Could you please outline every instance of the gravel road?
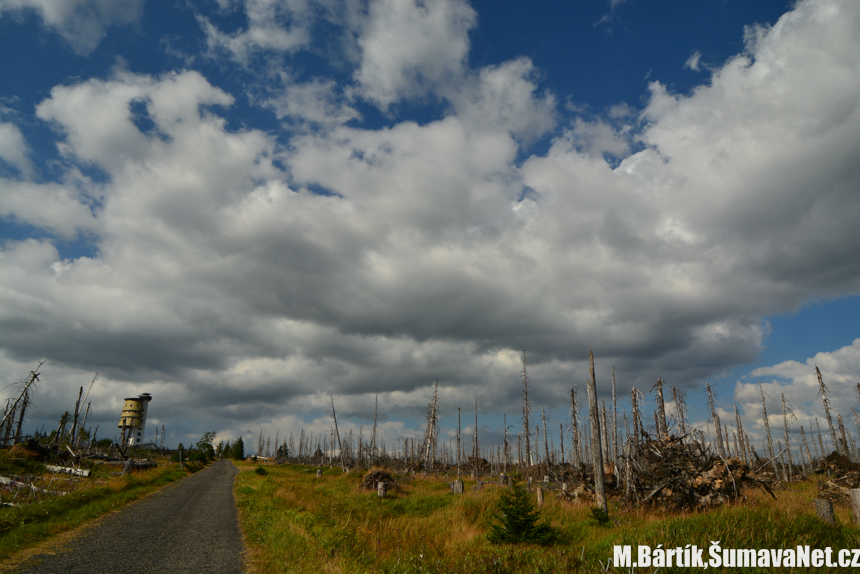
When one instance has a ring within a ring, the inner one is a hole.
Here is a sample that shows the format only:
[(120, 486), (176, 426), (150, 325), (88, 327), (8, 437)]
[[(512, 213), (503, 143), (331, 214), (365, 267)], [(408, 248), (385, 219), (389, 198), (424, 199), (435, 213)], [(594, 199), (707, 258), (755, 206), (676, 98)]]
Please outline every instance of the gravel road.
[(243, 570), (242, 544), (231, 487), (238, 470), (229, 460), (222, 460), (102, 520), (99, 524), (86, 530), (54, 554), (40, 554), (22, 565), (18, 572), (37, 574), (172, 574), (176, 573), (241, 574)]

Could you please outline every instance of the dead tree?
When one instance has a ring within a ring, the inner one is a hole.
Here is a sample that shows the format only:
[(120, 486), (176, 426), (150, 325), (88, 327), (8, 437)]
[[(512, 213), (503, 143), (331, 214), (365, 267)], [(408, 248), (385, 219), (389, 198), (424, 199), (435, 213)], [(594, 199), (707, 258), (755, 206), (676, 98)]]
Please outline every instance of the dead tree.
[(531, 424), (532, 417), (531, 413), (532, 407), (528, 394), (528, 383), (526, 351), (524, 347), (522, 356), (523, 370), (523, 402), (522, 433), (524, 440), (526, 466), (531, 466), (533, 462), (530, 442)]
[(640, 437), (643, 430), (640, 414), (639, 405), (639, 400), (642, 396), (641, 392), (634, 387), (631, 390), (631, 401), (633, 425), (633, 456), (638, 456), (640, 448)]
[(473, 437), (474, 474), (476, 479), (478, 478), (478, 473), (479, 469), (478, 465), (479, 453), (478, 430), (478, 420), (477, 397), (475, 397), (474, 407), (475, 421)]
[(336, 418), (335, 408), (333, 402), (333, 396), (334, 395), (330, 394), (330, 399), (332, 408), (332, 412), (336, 437), (342, 465), (342, 471), (346, 473), (346, 465), (344, 455), (344, 453), (341, 442), (337, 423)]
[(738, 433), (738, 438), (739, 436), (741, 458), (745, 464), (749, 465), (750, 463), (747, 453), (745, 438), (742, 422), (738, 409), (736, 404), (734, 404), (734, 408)]
[(792, 457), (789, 439), (788, 422), (788, 414), (790, 413), (792, 418), (796, 418), (792, 410), (788, 405), (790, 404), (786, 399), (784, 393), (781, 394), (782, 402), (785, 446), (788, 462), (788, 473), (787, 479), (790, 479), (791, 469), (794, 463)]
[(431, 471), (435, 464), (435, 457), (438, 435), (438, 378), (434, 387), (434, 393), (432, 402), (428, 405), (427, 424), (423, 441), (422, 456), (422, 460), (425, 466)]
[(842, 451), (834, 429), (833, 421), (830, 412), (830, 402), (826, 395), (828, 390), (825, 385), (819, 368), (815, 365), (815, 370), (819, 384), (819, 394), (821, 395), (831, 437), (832, 442), (836, 451), (840, 454), (847, 456), (846, 452)]
[(376, 453), (376, 447), (378, 411), (378, 394), (376, 394), (375, 399), (374, 422), (371, 439), (370, 450), (370, 464), (371, 468), (374, 465)]
[(550, 464), (550, 457), (548, 441), (546, 421), (545, 408), (542, 407), (542, 418), (544, 435), (545, 451), (545, 462), (548, 467)]
[(840, 441), (843, 454), (850, 460), (851, 458), (846, 437), (846, 434), (841, 414), (837, 414), (837, 418), (838, 424)]
[[(5, 427), (10, 430), (17, 411), (19, 420), (18, 427), (12, 441), (16, 441), (20, 434), (20, 430), (27, 407), (31, 404), (30, 397), (31, 388), (35, 390), (35, 385), (39, 380), (39, 374), (38, 369), (43, 365), (45, 361), (41, 361), (33, 371), (30, 371), (27, 381), (18, 384), (21, 390), (17, 398), (7, 410), (2, 421), (0, 421), (0, 429)], [(8, 441), (8, 429), (4, 438)]]
[(722, 433), (719, 416), (715, 406), (713, 391), (709, 382), (706, 385), (708, 396), (708, 403), (714, 423), (716, 437), (717, 449), (720, 456), (726, 457), (723, 441)]
[(588, 384), (588, 392), (589, 408), (591, 420), (591, 440), (592, 462), (594, 468), (595, 490), (595, 500), (596, 506), (600, 507), (604, 513), (608, 512), (605, 488), (602, 449), (601, 445), (595, 373), (593, 353), (590, 350), (590, 378)]
[(615, 377), (615, 366), (612, 369), (612, 403), (613, 419), (612, 426), (613, 448), (613, 460), (617, 463), (621, 454), (619, 451), (619, 436), (618, 431), (617, 408), (616, 380)]
[(578, 408), (576, 397), (576, 385), (570, 389), (571, 405), (572, 434), (573, 448), (573, 464), (577, 466), (584, 461), (582, 454), (581, 436), (579, 431)]
[(663, 382), (662, 378), (659, 378), (651, 390), (657, 389), (657, 403), (656, 407), (657, 423), (657, 434), (659, 441), (667, 438), (668, 432), (663, 391)]
[(766, 409), (765, 399), (761, 382), (759, 381), (760, 392), (762, 401), (762, 411), (763, 423), (765, 428), (768, 452), (769, 456), (773, 464), (774, 473), (775, 477), (778, 477), (778, 470), (776, 464), (770, 429), (768, 417)]
[(673, 402), (675, 407), (678, 424), (679, 435), (683, 436), (687, 434), (686, 427), (685, 412), (687, 408), (684, 400), (683, 393), (678, 391), (676, 387), (672, 386), (672, 392)]
[(804, 428), (801, 424), (800, 428), (801, 432), (802, 444), (801, 454), (803, 454), (803, 448), (806, 452), (806, 458), (808, 459), (808, 463), (806, 466), (807, 472), (811, 467), (813, 460), (811, 454), (806, 437)]

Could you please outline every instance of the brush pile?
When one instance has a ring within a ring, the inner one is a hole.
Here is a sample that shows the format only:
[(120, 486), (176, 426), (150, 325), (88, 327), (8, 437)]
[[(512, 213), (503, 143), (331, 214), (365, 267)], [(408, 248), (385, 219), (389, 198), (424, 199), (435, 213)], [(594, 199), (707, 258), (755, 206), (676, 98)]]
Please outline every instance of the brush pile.
[(400, 490), (400, 485), (390, 473), (382, 470), (374, 470), (366, 474), (360, 486), (361, 488), (376, 491), (378, 487), (378, 483), (381, 482), (385, 483), (387, 490)]
[(768, 482), (753, 477), (748, 466), (738, 459), (733, 458), (723, 459), (696, 440), (685, 441), (685, 437), (668, 436), (660, 440), (654, 439), (643, 432), (638, 455), (630, 461), (632, 489), (627, 497), (629, 503), (637, 505), (650, 505), (671, 510), (708, 509), (742, 497), (744, 489), (750, 487), (761, 488), (775, 498)]

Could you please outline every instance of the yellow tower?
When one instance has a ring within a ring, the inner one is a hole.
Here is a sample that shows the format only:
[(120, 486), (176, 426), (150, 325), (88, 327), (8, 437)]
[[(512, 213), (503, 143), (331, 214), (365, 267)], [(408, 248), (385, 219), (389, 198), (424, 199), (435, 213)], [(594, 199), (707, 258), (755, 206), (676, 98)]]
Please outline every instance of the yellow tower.
[(153, 397), (148, 393), (143, 393), (137, 397), (125, 398), (120, 421), (117, 428), (126, 429), (127, 445), (132, 446), (139, 444), (142, 440), (145, 429), (146, 417), (149, 403)]

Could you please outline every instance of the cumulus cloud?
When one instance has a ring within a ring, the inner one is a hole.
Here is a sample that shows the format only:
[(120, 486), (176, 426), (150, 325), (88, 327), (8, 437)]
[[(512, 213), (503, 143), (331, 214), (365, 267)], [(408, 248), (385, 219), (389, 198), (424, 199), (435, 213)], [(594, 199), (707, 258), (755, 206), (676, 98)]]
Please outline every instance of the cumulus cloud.
[(241, 10), (247, 19), (247, 27), (231, 33), (223, 32), (210, 19), (201, 15), (197, 17), (206, 36), (209, 50), (216, 54), (223, 51), (242, 64), (248, 65), (254, 56), (265, 52), (288, 53), (307, 47), (310, 41), (310, 27), (313, 22), (315, 1), (311, 0), (242, 0), (236, 3), (218, 2), (225, 11)]
[(365, 97), (384, 109), (403, 98), (419, 97), (439, 92), (453, 85), (463, 76), (469, 47), (468, 32), (476, 23), (476, 13), (464, 0), (428, 0), (419, 3), (414, 0), (374, 0), (369, 4), (368, 13), (359, 30), (357, 42), (361, 52), (361, 63), (354, 75)]
[(111, 0), (0, 0), (0, 15), (5, 12), (20, 13), (31, 11), (37, 13), (45, 25), (59, 34), (68, 42), (77, 54), (87, 56), (94, 51), (106, 34), (108, 27), (129, 25), (138, 22), (142, 14), (145, 0), (125, 0), (118, 2)]
[[(56, 130), (61, 158), (72, 170), (99, 169), (105, 181), (76, 180), (78, 185), (19, 183), (3, 212), (69, 237), (84, 230), (93, 235), (97, 256), (63, 260), (50, 240), (8, 241), (0, 258), (0, 336), (3, 370), (22, 369), (44, 355), (82, 376), (94, 364), (116, 392), (144, 382), (155, 397), (169, 397), (165, 417), (191, 402), (235, 436), (285, 411), (325, 412), (330, 391), (347, 416), (369, 416), (376, 392), (387, 413), (421, 414), (437, 377), (448, 409), (481, 397), (481, 408), (501, 413), (517, 402), (520, 350), (529, 349), (536, 402), (564, 405), (570, 385), (586, 380), (588, 349), (595, 349), (603, 382), (614, 364), (620, 387), (651, 385), (658, 375), (682, 388), (733, 365), (753, 362), (764, 343), (763, 315), (790, 310), (810, 298), (859, 293), (860, 199), (860, 114), (859, 11), (853, 4), (821, 0), (802, 2), (688, 95), (672, 94), (658, 82), (651, 85), (648, 104), (637, 119), (626, 106), (610, 111), (608, 120), (580, 115), (557, 130), (555, 97), (539, 91), (535, 65), (525, 57), (474, 71), (465, 64), (474, 12), (462, 2), (372, 2), (357, 41), (362, 51), (354, 79), (362, 96), (385, 109), (403, 99), (435, 94), (451, 103), (443, 116), (420, 124), (393, 118), (384, 128), (361, 127), (339, 84), (320, 79), (296, 84), (292, 94), (267, 102), (282, 118), (303, 118), (326, 127), (279, 134), (232, 128), (225, 118), (234, 98), (194, 70), (154, 76), (126, 73), (56, 87), (37, 108), (37, 116)], [(549, 150), (529, 155), (525, 142), (552, 133)], [(27, 196), (55, 206), (43, 215), (26, 210)]]
[(0, 158), (10, 166), (15, 168), (18, 173), (26, 176), (31, 174), (33, 169), (30, 159), (28, 158), (29, 148), (20, 130), (16, 125), (4, 122), (0, 122)]

